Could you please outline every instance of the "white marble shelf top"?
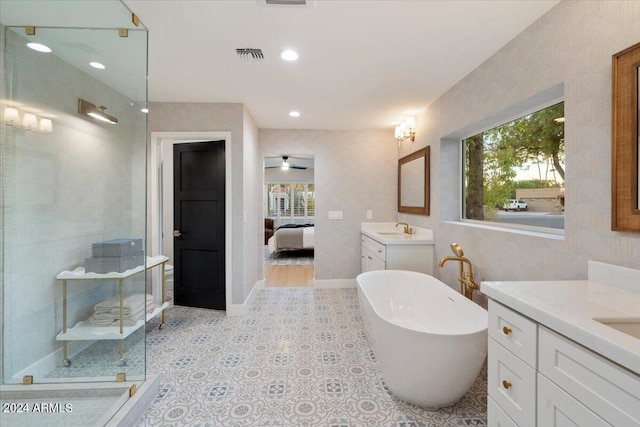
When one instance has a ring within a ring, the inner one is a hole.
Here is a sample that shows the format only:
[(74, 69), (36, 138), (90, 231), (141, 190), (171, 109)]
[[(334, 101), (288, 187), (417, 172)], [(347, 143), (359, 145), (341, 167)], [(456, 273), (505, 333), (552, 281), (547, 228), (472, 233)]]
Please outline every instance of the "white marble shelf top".
[[(56, 276), (57, 280), (80, 280), (97, 279), (101, 280), (116, 279), (124, 279), (139, 273), (145, 270), (145, 266), (143, 264), (132, 269), (127, 270), (123, 272), (113, 272), (101, 274), (92, 272), (86, 273), (83, 265), (71, 271), (67, 270), (60, 273)], [(151, 257), (146, 257), (146, 269), (154, 267), (168, 261), (169, 258), (163, 255), (158, 255)]]
[(481, 291), (490, 298), (581, 344), (620, 365), (640, 375), (640, 339), (634, 337), (598, 322), (593, 318), (626, 319), (633, 321), (640, 319), (640, 294), (588, 280), (576, 281), (498, 281), (481, 283)]

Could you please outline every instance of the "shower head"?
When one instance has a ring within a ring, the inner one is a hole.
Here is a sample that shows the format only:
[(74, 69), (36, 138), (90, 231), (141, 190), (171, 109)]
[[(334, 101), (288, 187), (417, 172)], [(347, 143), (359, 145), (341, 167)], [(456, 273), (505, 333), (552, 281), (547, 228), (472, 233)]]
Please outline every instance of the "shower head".
[(464, 255), (464, 252), (460, 245), (454, 242), (450, 245), (451, 249), (456, 256), (461, 257)]

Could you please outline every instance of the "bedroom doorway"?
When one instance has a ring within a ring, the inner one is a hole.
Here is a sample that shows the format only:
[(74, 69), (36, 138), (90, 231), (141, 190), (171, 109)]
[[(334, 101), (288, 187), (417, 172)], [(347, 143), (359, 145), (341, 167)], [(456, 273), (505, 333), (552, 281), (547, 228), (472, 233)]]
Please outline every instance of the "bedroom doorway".
[(297, 155), (275, 155), (265, 157), (263, 210), (264, 216), (264, 282), (266, 287), (308, 287), (313, 286), (314, 277), (315, 205), (314, 162), (313, 156)]

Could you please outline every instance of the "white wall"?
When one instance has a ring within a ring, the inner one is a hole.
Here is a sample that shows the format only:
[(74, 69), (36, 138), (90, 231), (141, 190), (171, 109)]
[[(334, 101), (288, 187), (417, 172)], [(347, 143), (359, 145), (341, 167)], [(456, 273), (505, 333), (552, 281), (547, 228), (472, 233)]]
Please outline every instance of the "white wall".
[(262, 179), (263, 159), (259, 149), (258, 140), (258, 130), (252, 117), (246, 108), (243, 108), (243, 140), (244, 148), (243, 153), (244, 157), (243, 170), (244, 182), (243, 199), (243, 231), (244, 245), (243, 259), (244, 273), (242, 287), (242, 294), (243, 298), (239, 303), (244, 302), (253, 288), (256, 282), (263, 279), (263, 228), (262, 203), (263, 183)]
[[(478, 280), (518, 280), (585, 279), (587, 275), (587, 260), (595, 260), (638, 269), (640, 265), (640, 234), (611, 232), (611, 56), (640, 40), (640, 1), (563, 1), (433, 103), (418, 120), (415, 146), (431, 145), (431, 217), (400, 214), (400, 220), (435, 230), (437, 258), (450, 254), (449, 243), (458, 241), (474, 264), (474, 271)], [(514, 106), (548, 90), (564, 92), (566, 149), (566, 208), (565, 235), (563, 240), (462, 226), (442, 221), (459, 217), (460, 202), (459, 153), (457, 139), (470, 129), (478, 130), (493, 120), (505, 119), (514, 112)], [(438, 271), (443, 280), (456, 288), (457, 269), (449, 264)], [(402, 157), (416, 148), (404, 143), (397, 156)]]
[[(393, 131), (344, 131), (259, 129), (260, 147), (263, 155), (279, 155), (290, 153), (314, 156), (314, 162), (316, 201), (315, 233), (315, 280), (354, 279), (360, 272), (360, 223), (366, 221), (392, 221), (396, 220), (397, 202), (397, 143), (393, 137)], [(344, 220), (328, 220), (328, 211), (343, 211)], [(366, 210), (373, 210), (373, 219), (366, 220)]]
[[(231, 231), (232, 255), (232, 304), (241, 304), (245, 302), (255, 281), (249, 282), (254, 278), (262, 278), (261, 266), (246, 266), (247, 259), (258, 258), (256, 245), (262, 240), (256, 231), (259, 227), (252, 204), (254, 199), (260, 200), (261, 192), (256, 193), (254, 180), (261, 183), (262, 157), (257, 160), (256, 137), (257, 131), (250, 116), (246, 111), (242, 104), (231, 103), (227, 104), (195, 103), (151, 103), (148, 121), (149, 143), (151, 143), (151, 132), (171, 132), (226, 131), (231, 132), (231, 152), (232, 164), (232, 227)], [(244, 222), (244, 211), (247, 211), (247, 223)]]

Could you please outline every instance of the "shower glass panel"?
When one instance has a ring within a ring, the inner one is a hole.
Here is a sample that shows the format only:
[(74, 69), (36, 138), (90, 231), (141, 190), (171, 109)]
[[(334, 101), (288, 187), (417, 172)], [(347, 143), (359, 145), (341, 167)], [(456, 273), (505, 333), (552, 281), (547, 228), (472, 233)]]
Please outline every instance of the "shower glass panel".
[[(147, 29), (132, 22), (132, 15), (121, 2), (20, 1), (0, 3), (2, 80), (0, 96), (0, 148), (2, 248), (2, 361), (2, 384), (95, 382), (136, 381), (145, 379), (145, 315), (154, 298), (147, 286), (146, 227), (146, 116), (141, 110), (147, 102)], [(37, 43), (50, 49), (32, 50), (27, 43)]]

